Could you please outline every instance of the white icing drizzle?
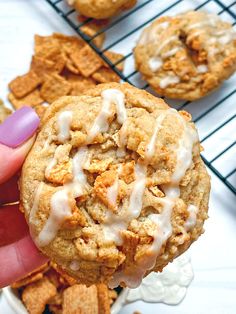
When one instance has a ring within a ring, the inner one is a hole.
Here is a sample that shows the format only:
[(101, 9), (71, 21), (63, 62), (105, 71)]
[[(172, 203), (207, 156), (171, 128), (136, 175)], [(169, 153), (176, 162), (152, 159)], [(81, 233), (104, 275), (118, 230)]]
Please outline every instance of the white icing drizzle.
[(177, 52), (182, 48), (178, 47), (176, 47), (174, 48), (163, 54), (162, 53), (162, 58), (167, 58), (172, 56), (176, 54), (176, 52)]
[(159, 84), (162, 89), (163, 89), (172, 84), (176, 84), (180, 82), (180, 78), (178, 76), (174, 75), (170, 75), (168, 76), (167, 76), (162, 79), (161, 79)]
[(95, 120), (94, 123), (88, 133), (87, 139), (88, 143), (92, 142), (95, 137), (101, 132), (106, 132), (108, 129), (109, 125), (107, 120), (111, 116), (111, 112), (110, 107), (113, 102), (116, 106), (117, 116), (117, 121), (121, 124), (125, 123), (126, 117), (126, 112), (124, 100), (124, 94), (120, 91), (116, 89), (108, 89), (103, 91), (101, 95), (102, 97), (102, 108)]
[(69, 203), (67, 190), (63, 189), (58, 191), (52, 196), (50, 204), (50, 211), (49, 216), (46, 222), (35, 241), (38, 246), (41, 247), (48, 245), (55, 237), (61, 225), (67, 217), (71, 216), (71, 209)]
[(133, 184), (133, 188), (131, 194), (127, 211), (120, 210), (118, 215), (108, 212), (105, 222), (103, 226), (105, 239), (109, 240), (113, 240), (117, 245), (122, 245), (122, 237), (121, 232), (126, 229), (131, 221), (139, 216), (142, 209), (142, 200), (146, 184), (146, 166), (137, 163), (135, 166), (135, 180)]
[[(88, 185), (86, 176), (84, 173), (83, 168), (87, 160), (88, 151), (88, 147), (86, 146), (82, 146), (77, 152), (73, 158), (73, 174), (74, 178), (73, 183), (75, 183), (79, 184), (84, 187), (85, 187)], [(77, 197), (79, 196), (74, 196)]]
[(157, 119), (156, 125), (154, 132), (148, 145), (147, 144), (146, 157), (146, 161), (150, 160), (155, 152), (154, 145), (159, 131), (163, 122), (164, 118), (167, 114), (174, 114), (182, 122), (184, 130), (182, 136), (179, 141), (176, 153), (176, 168), (172, 176), (170, 184), (163, 186), (163, 189), (165, 193), (165, 197), (158, 199), (163, 206), (161, 214), (151, 214), (147, 217), (156, 224), (157, 228), (153, 235), (153, 244), (149, 247), (147, 257), (137, 261), (132, 270), (129, 270), (129, 274), (127, 275), (124, 270), (115, 273), (112, 279), (109, 283), (109, 287), (113, 288), (120, 284), (120, 282), (124, 282), (128, 287), (135, 288), (140, 284), (147, 270), (152, 269), (156, 263), (156, 259), (163, 245), (168, 239), (172, 233), (171, 217), (173, 208), (175, 204), (175, 199), (180, 196), (179, 182), (180, 182), (186, 171), (190, 167), (192, 160), (192, 151), (193, 145), (198, 138), (195, 130), (190, 127), (181, 115), (179, 115), (175, 109), (171, 109), (160, 115)]
[(169, 110), (164, 110), (164, 112), (159, 115), (156, 120), (156, 124), (150, 141), (147, 146), (146, 150), (145, 157), (148, 161), (153, 157), (155, 150), (155, 145), (157, 137), (159, 131), (162, 127), (162, 123), (165, 118), (169, 113), (173, 111), (173, 109), (167, 109)]
[[(118, 245), (122, 245), (122, 231), (127, 229), (131, 221), (139, 217), (142, 209), (142, 201), (146, 186), (146, 175), (148, 162), (155, 152), (155, 144), (159, 130), (161, 129), (163, 121), (167, 114), (174, 114), (180, 119), (183, 124), (183, 135), (179, 141), (176, 153), (176, 168), (172, 176), (170, 184), (163, 186), (165, 197), (158, 199), (163, 206), (161, 214), (153, 214), (149, 215), (149, 219), (153, 221), (157, 227), (153, 235), (153, 242), (148, 251), (147, 257), (138, 262), (134, 267), (133, 272), (127, 277), (124, 272), (116, 272), (113, 279), (110, 284), (117, 285), (123, 280), (130, 288), (139, 285), (146, 271), (154, 266), (158, 255), (162, 246), (167, 240), (172, 233), (171, 218), (172, 210), (175, 204), (175, 200), (180, 194), (179, 183), (192, 162), (192, 151), (193, 145), (197, 138), (196, 131), (187, 125), (186, 121), (174, 109), (170, 109), (158, 116), (153, 134), (147, 147), (145, 161), (142, 165), (139, 161), (135, 166), (135, 176), (127, 210), (120, 209), (117, 215), (109, 211), (102, 226), (106, 240), (113, 241)], [(86, 177), (83, 170), (88, 154), (88, 147), (85, 146), (80, 148), (74, 157), (72, 163), (73, 169), (73, 181), (67, 184), (60, 190), (53, 194), (51, 201), (51, 210), (48, 218), (37, 238), (36, 243), (40, 246), (44, 246), (50, 243), (54, 239), (64, 220), (72, 214), (69, 202), (69, 193), (72, 193), (74, 198), (81, 196), (88, 185)], [(123, 125), (127, 119), (124, 101), (124, 95), (121, 91), (113, 89), (102, 91), (102, 109), (96, 118), (92, 127), (88, 133), (87, 143), (90, 143), (98, 133), (107, 131), (109, 126), (107, 121), (111, 113), (110, 107), (113, 102), (116, 106), (117, 118), (118, 123)], [(70, 125), (72, 118), (68, 113), (67, 118), (61, 114), (62, 118), (63, 126), (59, 125), (59, 133), (62, 139), (70, 137)], [(118, 191), (118, 178), (121, 170), (119, 166), (117, 177), (112, 187), (107, 191), (107, 195), (112, 204), (116, 203)], [(194, 222), (193, 209), (189, 207), (190, 217), (188, 223), (186, 220), (186, 228), (190, 228)], [(73, 260), (70, 265), (71, 269), (78, 269), (79, 265)], [(123, 138), (120, 142), (125, 142)], [(58, 157), (54, 155), (54, 160)]]
[(208, 19), (200, 22), (197, 22), (188, 26), (187, 29), (190, 30), (196, 28), (201, 28), (207, 26), (212, 26), (212, 27), (216, 26), (216, 24), (219, 19), (217, 15), (211, 14), (209, 14), (207, 15)]
[(178, 37), (174, 35), (172, 36), (169, 38), (168, 38), (164, 41), (162, 43), (158, 48), (156, 52), (156, 55), (160, 54), (160, 53), (164, 48), (165, 47), (170, 43), (174, 41), (178, 40)]
[(208, 67), (206, 65), (202, 64), (203, 65), (198, 65), (197, 68), (197, 72), (200, 73), (204, 73), (208, 72)]
[(169, 26), (169, 22), (167, 21), (164, 22), (160, 23), (155, 26), (155, 28), (152, 28), (151, 31), (149, 29), (145, 29), (140, 38), (138, 42), (139, 45), (145, 45), (153, 41), (157, 41), (156, 34), (159, 30), (163, 30), (167, 28)]
[(190, 41), (194, 38), (200, 35), (201, 34), (205, 33), (205, 30), (204, 29), (200, 29), (195, 31), (187, 37), (187, 40)]
[(73, 178), (72, 182), (64, 185), (63, 189), (60, 190), (53, 194), (50, 204), (50, 208), (51, 208), (49, 216), (45, 224), (39, 234), (36, 240), (37, 245), (41, 247), (49, 244), (55, 237), (60, 227), (64, 220), (72, 214), (70, 209), (68, 194), (72, 193), (73, 197), (76, 198), (84, 194), (84, 190), (87, 188), (88, 184), (85, 176), (83, 172), (83, 165), (85, 161), (87, 154), (87, 147), (81, 147), (73, 158), (72, 164)]
[(128, 213), (131, 218), (131, 220), (130, 221), (135, 218), (139, 217), (142, 207), (142, 200), (144, 192), (146, 185), (146, 175), (147, 167), (138, 163), (135, 166), (135, 179), (134, 184), (130, 198), (129, 206), (128, 209)]
[(162, 67), (163, 63), (162, 59), (158, 57), (153, 57), (151, 58), (150, 58), (148, 62), (149, 66), (149, 68), (150, 68), (152, 72), (156, 72), (158, 70)]
[(146, 302), (152, 302), (156, 303), (159, 302), (172, 305), (176, 305), (180, 303), (186, 295), (187, 289), (193, 278), (193, 271), (190, 260), (186, 252), (179, 257), (175, 258), (173, 262), (168, 264), (163, 270), (162, 272), (153, 272), (144, 278), (141, 284), (138, 288), (134, 289), (128, 289), (125, 295), (123, 304), (125, 304), (139, 300), (142, 300)]
[(221, 32), (216, 33), (215, 35), (220, 35), (220, 36), (217, 41), (222, 45), (226, 45), (227, 44), (233, 40), (236, 39), (236, 31), (235, 33), (234, 29), (227, 29)]
[(194, 205), (190, 204), (187, 209), (188, 213), (189, 211), (189, 216), (184, 225), (185, 230), (188, 231), (192, 230), (195, 227), (197, 218), (198, 208)]
[(61, 113), (60, 113), (58, 117), (57, 123), (58, 127), (58, 133), (57, 137), (59, 141), (63, 143), (70, 138), (70, 127), (72, 120), (72, 112), (70, 111), (65, 111)]
[(122, 170), (122, 166), (120, 165), (118, 166), (117, 177), (115, 181), (112, 186), (110, 186), (107, 190), (107, 198), (110, 204), (111, 204), (115, 207), (117, 206), (116, 202), (117, 200), (119, 184), (119, 174), (120, 174)]
[(61, 157), (63, 157), (63, 155), (61, 155), (61, 146), (57, 146), (57, 148), (56, 149), (53, 157), (49, 163), (45, 170), (45, 176), (49, 176), (51, 172), (51, 171), (57, 164)]
[(72, 260), (74, 261), (71, 261), (70, 265), (70, 269), (73, 271), (78, 271), (80, 267), (80, 265), (78, 261), (76, 260)]
[(178, 37), (174, 35), (167, 39), (162, 42), (155, 53), (155, 56), (151, 57), (148, 62), (150, 70), (154, 72), (158, 71), (162, 66), (163, 64), (163, 59), (167, 58), (175, 54), (180, 48), (181, 47), (176, 47), (169, 51), (165, 53), (160, 57), (161, 52), (169, 43), (178, 39)]
[[(56, 192), (51, 199), (51, 211), (47, 220), (36, 240), (39, 246), (44, 246), (50, 243), (55, 237), (62, 223), (66, 217), (71, 215), (68, 195), (72, 193), (73, 199), (83, 195), (88, 186), (86, 175), (83, 173), (84, 165), (88, 166), (88, 147), (83, 145), (77, 152), (73, 158), (72, 163), (73, 181), (64, 185), (63, 189)], [(100, 132), (108, 130), (108, 124), (107, 120), (110, 115), (110, 107), (113, 102), (116, 107), (118, 123), (123, 124), (127, 119), (124, 99), (124, 95), (121, 91), (114, 89), (109, 89), (102, 92), (102, 96), (103, 102), (101, 111), (97, 117), (88, 135), (87, 142), (92, 141), (95, 136)], [(58, 118), (58, 140), (63, 142), (69, 138), (70, 134), (70, 125), (72, 121), (72, 112), (66, 111), (60, 114)], [(55, 151), (54, 156), (47, 168), (45, 175), (49, 174), (60, 158), (60, 146), (58, 146)]]

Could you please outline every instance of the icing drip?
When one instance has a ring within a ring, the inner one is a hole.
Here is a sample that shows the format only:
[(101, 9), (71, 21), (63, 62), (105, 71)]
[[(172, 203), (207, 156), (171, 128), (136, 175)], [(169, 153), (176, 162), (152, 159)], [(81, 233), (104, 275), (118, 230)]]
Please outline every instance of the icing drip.
[(162, 89), (163, 89), (172, 84), (176, 84), (180, 82), (180, 78), (178, 76), (172, 75), (168, 75), (170, 76), (167, 76), (162, 79), (161, 79), (159, 84)]
[(201, 28), (207, 26), (215, 27), (218, 21), (219, 21), (219, 17), (217, 15), (211, 14), (209, 14), (207, 15), (208, 19), (203, 21), (192, 24), (187, 27), (188, 31), (189, 30), (196, 28)]
[(149, 67), (151, 70), (151, 71), (155, 72), (161, 68), (163, 64), (163, 62), (161, 58), (157, 57), (152, 57), (151, 59), (150, 57), (148, 64), (149, 62)]
[(54, 155), (52, 159), (49, 163), (45, 171), (45, 175), (48, 176), (50, 175), (51, 171), (57, 164), (60, 159), (63, 158), (64, 155), (61, 149), (61, 145), (58, 145), (56, 149)]
[(203, 29), (199, 29), (201, 30), (194, 31), (192, 34), (187, 37), (187, 41), (189, 42), (190, 41), (194, 38), (200, 35), (201, 34), (205, 33), (205, 30)]
[(165, 47), (167, 45), (171, 42), (177, 40), (178, 38), (177, 36), (173, 36), (167, 39), (160, 45), (155, 53), (155, 56), (150, 58), (148, 63), (151, 70), (151, 71), (155, 72), (159, 70), (162, 67), (163, 63), (163, 59), (171, 56), (175, 54), (180, 48), (178, 47), (176, 47), (169, 51), (163, 54), (161, 58), (160, 56), (161, 52)]
[(78, 271), (80, 267), (79, 262), (77, 260), (73, 260), (72, 262), (71, 260), (70, 266), (71, 270), (76, 271)]
[(176, 36), (171, 36), (171, 37), (165, 40), (158, 48), (156, 52), (156, 55), (160, 54), (160, 53), (164, 48), (166, 46), (170, 43), (174, 41), (177, 41), (178, 39), (178, 37)]
[(208, 67), (206, 65), (202, 64), (203, 65), (198, 65), (197, 68), (197, 72), (200, 73), (204, 73), (208, 72)]
[(192, 230), (195, 227), (197, 218), (198, 208), (194, 205), (190, 204), (187, 209), (189, 213), (189, 216), (184, 225), (185, 230), (188, 231)]
[(221, 32), (218, 32), (216, 35), (216, 36), (219, 35), (221, 36), (218, 38), (218, 42), (222, 45), (226, 45), (227, 44), (233, 40), (236, 39), (236, 33), (233, 29), (229, 30), (228, 29)]
[(190, 260), (186, 252), (179, 257), (175, 258), (173, 262), (168, 264), (163, 270), (162, 272), (153, 272), (144, 278), (139, 288), (133, 289), (128, 289), (125, 298), (125, 304), (139, 300), (142, 300), (146, 302), (159, 302), (172, 305), (176, 305), (180, 303), (186, 295), (187, 289), (193, 278), (193, 272)]
[(168, 109), (170, 110), (165, 110), (165, 112), (164, 112), (157, 117), (156, 122), (155, 128), (153, 134), (149, 143), (147, 146), (145, 157), (148, 161), (153, 157), (155, 150), (155, 145), (158, 133), (162, 127), (162, 123), (166, 116), (174, 110), (172, 109)]
[(80, 148), (73, 158), (73, 163), (72, 161), (73, 167), (73, 175), (74, 177), (72, 185), (73, 185), (74, 189), (74, 196), (75, 198), (80, 196), (80, 195), (84, 193), (80, 191), (88, 187), (87, 179), (85, 174), (84, 173), (83, 168), (87, 160), (88, 150), (87, 146), (85, 146)]
[(152, 244), (148, 250), (146, 256), (139, 260), (135, 263), (132, 269), (129, 269), (129, 274), (126, 274), (124, 270), (116, 272), (113, 276), (109, 283), (109, 287), (113, 289), (118, 286), (122, 281), (130, 288), (135, 288), (139, 286), (147, 270), (152, 269), (155, 265), (157, 257), (164, 242), (165, 243), (172, 233), (171, 218), (172, 209), (174, 205), (173, 201), (167, 198), (160, 199), (163, 205), (163, 212), (160, 214), (152, 214), (148, 216), (150, 220), (152, 220), (157, 226), (158, 233), (153, 234), (153, 239), (154, 239)]
[(84, 194), (84, 190), (88, 187), (86, 177), (83, 172), (83, 165), (85, 161), (87, 154), (87, 147), (81, 147), (78, 151), (74, 157), (72, 162), (73, 168), (73, 181), (69, 183), (64, 185), (63, 189), (58, 191), (54, 193), (51, 199), (50, 206), (51, 210), (48, 218), (44, 226), (40, 232), (36, 241), (37, 245), (42, 246), (48, 245), (55, 237), (60, 227), (63, 222), (67, 217), (71, 216), (71, 210), (68, 197), (69, 193), (72, 193), (73, 197), (76, 198)]
[(50, 208), (51, 208), (49, 216), (45, 224), (39, 234), (37, 238), (35, 239), (38, 246), (41, 247), (48, 245), (55, 237), (61, 225), (67, 217), (71, 216), (71, 209), (69, 203), (68, 197), (67, 190), (64, 189), (57, 192), (52, 196), (50, 204)]
[[(192, 153), (193, 145), (198, 138), (195, 130), (188, 126), (185, 120), (179, 115), (175, 109), (170, 109), (165, 113), (161, 114), (157, 119), (154, 131), (146, 150), (146, 162), (152, 158), (155, 152), (155, 144), (158, 133), (162, 126), (163, 121), (167, 114), (174, 114), (182, 122), (184, 130), (182, 136), (179, 141), (176, 154), (176, 168), (171, 179), (171, 184), (162, 186), (166, 196), (158, 199), (163, 206), (161, 214), (151, 214), (147, 217), (156, 224), (156, 230), (153, 235), (153, 243), (149, 248), (145, 257), (136, 262), (133, 268), (126, 275), (125, 270), (118, 271), (114, 274), (112, 279), (109, 283), (109, 287), (113, 288), (117, 286), (123, 281), (128, 287), (134, 288), (141, 284), (142, 279), (146, 272), (154, 267), (157, 258), (163, 245), (168, 239), (172, 233), (171, 217), (176, 198), (180, 196), (179, 183), (189, 167), (190, 167), (192, 160)], [(194, 219), (193, 214), (190, 214), (191, 218), (187, 225), (187, 229), (193, 223)], [(191, 206), (189, 211), (193, 211)]]
[(162, 55), (163, 58), (167, 58), (176, 54), (176, 51), (177, 53), (180, 49), (180, 47), (176, 47), (172, 49)]
[(100, 132), (106, 132), (108, 129), (109, 125), (107, 120), (111, 115), (112, 113), (110, 109), (111, 104), (114, 103), (116, 107), (117, 115), (117, 121), (121, 124), (125, 123), (126, 117), (126, 112), (124, 100), (124, 95), (121, 91), (114, 89), (108, 89), (103, 91), (101, 95), (102, 97), (102, 108), (100, 112), (96, 118), (94, 123), (88, 133), (87, 141), (90, 143)]
[(151, 42), (156, 41), (156, 32), (160, 31), (158, 30), (163, 30), (167, 28), (169, 26), (169, 22), (166, 21), (166, 22), (161, 23), (156, 25), (154, 29), (152, 27), (152, 31), (151, 32), (147, 29), (145, 30), (141, 36), (140, 41), (139, 39), (138, 44), (143, 45), (145, 45)]
[(139, 217), (142, 207), (142, 199), (146, 185), (146, 175), (147, 167), (138, 163), (135, 166), (135, 179), (134, 184), (130, 198), (130, 201), (128, 209), (128, 216), (131, 217), (130, 221), (135, 218)]
[(139, 164), (135, 164), (135, 180), (133, 184), (133, 188), (131, 194), (127, 211), (120, 210), (118, 215), (108, 212), (104, 226), (103, 225), (105, 239), (109, 240), (113, 240), (117, 245), (122, 245), (122, 237), (121, 232), (126, 229), (131, 221), (139, 216), (142, 209), (142, 200), (146, 184), (146, 166)]
[[(55, 237), (62, 223), (66, 217), (70, 216), (71, 214), (68, 195), (72, 194), (73, 198), (77, 198), (84, 194), (85, 190), (89, 187), (86, 176), (83, 170), (85, 166), (88, 167), (89, 160), (88, 162), (89, 155), (87, 146), (82, 146), (77, 152), (73, 158), (72, 163), (73, 181), (64, 185), (63, 189), (56, 192), (51, 199), (51, 211), (45, 224), (38, 236), (37, 240), (36, 240), (39, 246), (44, 246), (50, 243)], [(91, 142), (99, 132), (106, 131), (109, 126), (107, 120), (111, 114), (110, 109), (111, 104), (114, 103), (116, 107), (117, 115), (117, 121), (121, 124), (125, 123), (127, 117), (126, 114), (124, 94), (120, 91), (115, 89), (109, 89), (102, 92), (102, 96), (103, 102), (101, 111), (96, 118), (94, 123), (88, 135), (87, 142)], [(72, 120), (72, 112), (66, 111), (60, 114), (58, 118), (58, 140), (63, 142), (70, 138), (70, 127)], [(45, 176), (49, 175), (52, 169), (62, 157), (61, 154), (60, 146), (58, 146), (55, 151), (54, 156), (45, 171)], [(38, 206), (34, 204), (32, 212), (36, 212)]]
[(70, 111), (63, 111), (58, 117), (57, 126), (58, 124), (58, 133), (57, 137), (59, 141), (63, 143), (70, 138), (70, 127), (72, 120), (72, 112)]

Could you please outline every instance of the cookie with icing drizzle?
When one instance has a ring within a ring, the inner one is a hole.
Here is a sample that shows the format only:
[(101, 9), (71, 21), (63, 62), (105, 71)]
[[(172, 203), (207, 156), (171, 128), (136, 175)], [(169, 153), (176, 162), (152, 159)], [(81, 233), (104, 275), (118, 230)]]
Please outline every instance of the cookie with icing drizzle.
[(230, 77), (236, 71), (236, 33), (231, 24), (223, 21), (217, 15), (201, 11), (191, 11), (174, 17), (162, 17), (154, 22), (144, 30), (140, 38), (134, 51), (135, 60), (137, 69), (158, 94), (172, 98), (176, 98), (188, 100), (194, 100), (199, 99), (218, 87), (222, 82)]
[(200, 146), (197, 132), (189, 114), (172, 109), (161, 99), (127, 84), (112, 83), (99, 85), (82, 96), (74, 96), (62, 97), (51, 105), (44, 116), (36, 141), (24, 164), (21, 179), (21, 201), (32, 237), (38, 248), (71, 275), (87, 285), (99, 282), (105, 282), (114, 287), (120, 284), (136, 288), (141, 282), (142, 278), (152, 271), (161, 271), (163, 267), (187, 249), (199, 236), (203, 231), (203, 224), (207, 216), (210, 183), (208, 174), (200, 156)]
[(91, 0), (67, 0), (68, 4), (73, 6), (77, 11), (85, 16), (90, 17), (97, 19), (104, 19), (109, 18), (115, 15), (124, 10), (130, 9), (136, 4), (137, 0), (95, 0), (97, 1)]

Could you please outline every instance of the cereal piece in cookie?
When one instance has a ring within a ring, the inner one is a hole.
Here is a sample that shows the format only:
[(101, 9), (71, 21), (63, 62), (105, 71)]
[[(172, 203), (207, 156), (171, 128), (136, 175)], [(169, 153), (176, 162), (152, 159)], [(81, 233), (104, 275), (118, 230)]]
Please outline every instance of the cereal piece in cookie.
[(63, 314), (71, 313), (76, 314), (99, 314), (98, 310), (98, 306), (97, 289), (95, 285), (88, 287), (84, 285), (78, 285), (78, 284), (68, 288), (63, 292), (62, 313)]
[(56, 295), (56, 287), (45, 277), (41, 279), (26, 286), (26, 287), (23, 291), (22, 296), (22, 300), (30, 314), (42, 314), (44, 310), (46, 305), (50, 300), (52, 298)]
[(222, 21), (217, 15), (201, 11), (191, 11), (172, 17), (162, 17), (158, 19), (145, 29), (142, 34), (134, 51), (137, 70), (141, 72), (143, 78), (147, 80), (155, 91), (164, 96), (175, 98), (190, 100), (194, 100), (202, 97), (218, 87), (223, 81), (231, 76), (236, 69), (236, 33), (230, 23)]
[(23, 106), (32, 106), (32, 107), (40, 105), (42, 102), (43, 104), (43, 99), (41, 98), (40, 93), (38, 89), (35, 89), (34, 91), (28, 94), (24, 97), (20, 98), (15, 97), (13, 93), (8, 94), (8, 99), (16, 110), (22, 107)]
[(43, 99), (49, 103), (51, 103), (57, 99), (62, 96), (68, 95), (70, 92), (72, 87), (70, 83), (66, 81), (63, 77), (57, 74), (53, 74), (47, 78), (43, 84), (41, 89), (40, 94)]
[(115, 15), (124, 10), (130, 9), (136, 4), (137, 0), (100, 0), (95, 1), (91, 0), (83, 1), (85, 0), (67, 0), (68, 4), (74, 6), (76, 10), (77, 10), (83, 15), (97, 19), (105, 19)]
[(41, 82), (41, 81), (40, 77), (36, 76), (38, 75), (32, 71), (31, 71), (26, 74), (21, 76), (19, 76), (17, 77), (9, 83), (9, 87), (15, 97), (20, 98), (24, 97), (25, 96), (34, 90)]
[[(121, 285), (136, 288), (150, 271), (162, 271), (163, 267), (185, 251), (203, 232), (203, 224), (207, 216), (210, 181), (200, 154), (200, 145), (197, 132), (189, 114), (171, 108), (161, 99), (128, 84), (111, 83), (101, 84), (79, 96), (68, 96), (60, 98), (49, 107), (41, 123), (41, 127), (33, 147), (29, 153), (22, 169), (21, 186), (21, 200), (26, 219), (39, 249), (54, 260), (65, 273), (87, 285), (107, 282), (111, 288)], [(47, 149), (42, 149), (47, 143)]]

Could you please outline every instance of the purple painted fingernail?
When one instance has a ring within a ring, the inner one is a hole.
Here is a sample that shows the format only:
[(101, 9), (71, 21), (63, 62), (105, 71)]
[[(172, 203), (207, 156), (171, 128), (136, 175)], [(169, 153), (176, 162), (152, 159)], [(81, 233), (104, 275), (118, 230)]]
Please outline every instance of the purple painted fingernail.
[(23, 107), (16, 111), (3, 122), (0, 126), (0, 143), (12, 148), (16, 148), (23, 143), (32, 136), (38, 127), (40, 122), (39, 118), (35, 111), (30, 107)]

